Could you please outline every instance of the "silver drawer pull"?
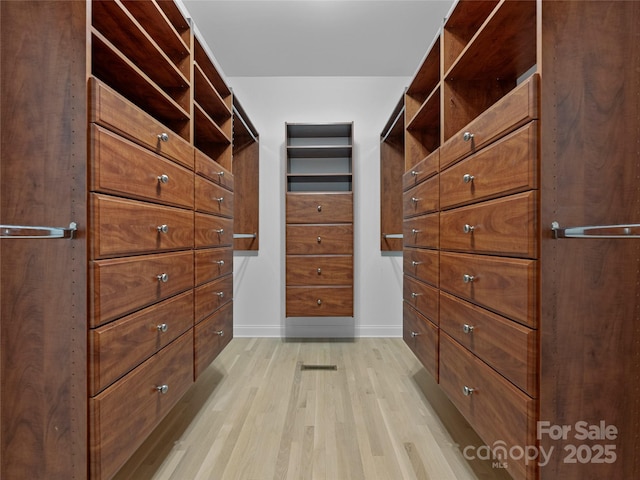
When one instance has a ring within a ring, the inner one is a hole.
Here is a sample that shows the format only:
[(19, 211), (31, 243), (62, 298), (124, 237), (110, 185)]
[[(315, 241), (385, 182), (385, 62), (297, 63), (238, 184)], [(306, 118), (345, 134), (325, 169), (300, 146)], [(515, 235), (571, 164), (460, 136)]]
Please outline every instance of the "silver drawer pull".
[(470, 141), (474, 138), (474, 134), (470, 132), (464, 132), (463, 136), (463, 140), (466, 142)]
[(414, 204), (417, 204), (418, 203), (420, 199), (416, 197), (412, 197), (411, 200)]
[(464, 283), (470, 283), (474, 282), (475, 278), (473, 275), (465, 274), (464, 273), (463, 278)]
[(214, 229), (212, 230), (220, 235), (224, 234), (224, 229)]
[(466, 386), (464, 386), (463, 389), (463, 394), (466, 396), (471, 396), (475, 390), (476, 389)]
[(322, 304), (322, 300), (320, 299), (317, 300), (317, 305), (321, 305)]
[(168, 225), (164, 224), (157, 226), (157, 231), (160, 233), (164, 233), (164, 234), (168, 233), (169, 229)]
[(474, 233), (473, 232), (475, 228), (474, 226), (467, 224), (465, 224), (463, 228), (463, 232), (467, 234), (472, 233)]
[(558, 222), (553, 221), (551, 228), (554, 234), (554, 238), (587, 238), (614, 239), (631, 238), (636, 239), (640, 238), (640, 224), (625, 224), (613, 225), (591, 226), (574, 227), (570, 228), (561, 228)]
[(421, 232), (420, 231), (419, 229), (414, 229), (416, 228), (412, 229), (412, 234), (414, 234), (414, 235)]
[(224, 175), (224, 171), (219, 171), (221, 172), (217, 172), (217, 174), (219, 177), (223, 177)]
[(319, 237), (318, 235), (317, 239), (317, 243), (321, 243), (322, 240), (320, 235)]
[(157, 275), (158, 282), (165, 283), (168, 281), (169, 277), (170, 276), (166, 273), (164, 273)]
[(412, 331), (410, 335), (411, 335), (412, 338), (414, 338), (420, 335), (420, 334), (421, 333), (417, 332)]
[(164, 384), (164, 385), (157, 386), (156, 389), (159, 393), (163, 395), (167, 393), (169, 388), (168, 385)]
[(162, 323), (162, 324), (157, 325), (157, 329), (159, 332), (166, 333), (168, 330), (168, 326), (166, 323)]
[(219, 261), (215, 261), (213, 262), (219, 265), (222, 266), (225, 264), (224, 260), (217, 260)]
[(163, 142), (168, 142), (169, 140), (169, 135), (165, 132), (162, 133), (158, 135), (158, 139)]
[(411, 175), (415, 177), (419, 175), (421, 173), (420, 171), (412, 170), (411, 173)]
[(423, 263), (424, 262), (415, 261), (410, 262), (412, 263), (412, 267), (413, 265), (414, 267), (419, 265)]
[(462, 328), (464, 333), (469, 334), (473, 332), (474, 328), (473, 326), (468, 324), (464, 324)]
[(415, 298), (421, 295), (420, 293), (412, 292), (411, 295), (412, 298)]
[(77, 230), (77, 225), (75, 222), (71, 222), (68, 228), (60, 227), (32, 226), (8, 225), (0, 225), (0, 238), (5, 239), (36, 239), (73, 238), (74, 234)]
[(224, 292), (222, 291), (218, 292), (215, 292), (215, 295), (219, 296), (220, 298), (224, 298)]
[(465, 183), (469, 183), (473, 182), (473, 181), (475, 177), (472, 175), (468, 174), (464, 174), (463, 177), (463, 182)]
[(212, 198), (220, 204), (224, 201), (224, 197), (214, 197)]
[(218, 331), (215, 331), (215, 334), (219, 336), (224, 336), (224, 331), (222, 330)]
[(169, 182), (169, 176), (165, 174), (163, 174), (159, 176), (158, 175), (157, 179), (159, 183), (166, 184)]
[(321, 275), (322, 272), (321, 268), (317, 268), (317, 274), (320, 275)]
[(317, 207), (317, 211), (320, 212), (322, 211), (322, 205), (318, 205)]

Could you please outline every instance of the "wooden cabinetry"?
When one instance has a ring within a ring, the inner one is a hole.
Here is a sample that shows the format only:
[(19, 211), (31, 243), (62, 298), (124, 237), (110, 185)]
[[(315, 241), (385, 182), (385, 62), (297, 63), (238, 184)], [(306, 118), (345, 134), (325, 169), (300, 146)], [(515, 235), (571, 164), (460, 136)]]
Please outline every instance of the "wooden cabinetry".
[[(248, 208), (234, 199), (234, 137), (241, 144), (250, 123), (247, 117), (235, 128), (233, 95), (205, 48), (175, 3), (168, 1), (111, 1), (2, 4), (2, 249), (2, 452), (0, 476), (10, 478), (110, 479), (233, 336), (233, 274), (234, 214)], [(12, 253), (17, 266), (38, 258), (33, 280), (8, 274), (5, 252)], [(242, 169), (242, 175), (257, 176), (257, 159), (253, 158), (252, 169)], [(15, 228), (11, 225), (52, 225), (70, 228)], [(5, 184), (22, 185), (20, 193), (3, 188)], [(27, 369), (18, 375), (8, 374), (21, 364)], [(65, 238), (44, 239), (43, 232), (55, 234)], [(18, 235), (38, 233), (38, 238), (14, 238)], [(17, 292), (31, 289), (31, 301)], [(34, 342), (34, 331), (41, 330), (41, 341)], [(250, 182), (243, 177), (237, 184), (245, 188)], [(35, 22), (40, 27), (25, 41)], [(10, 79), (4, 71), (17, 71)]]
[(286, 235), (286, 316), (353, 316), (353, 212), (352, 171), (352, 124), (286, 124), (287, 150)]
[[(640, 264), (631, 252), (638, 213), (627, 201), (638, 201), (638, 190), (618, 175), (638, 170), (637, 132), (628, 123), (639, 120), (638, 83), (630, 81), (631, 71), (638, 68), (640, 57), (625, 48), (637, 34), (640, 9), (635, 2), (460, 1), (456, 3), (405, 95), (404, 254), (404, 339), (495, 455), (494, 459), (516, 479), (595, 478), (624, 478), (640, 471), (635, 434), (640, 426), (638, 403), (630, 385), (636, 381), (640, 355), (627, 338), (637, 338), (637, 330), (624, 315), (638, 316), (637, 281)], [(578, 225), (624, 225), (605, 231), (626, 238), (558, 239), (551, 228), (554, 222)], [(576, 437), (577, 421), (589, 425), (614, 424), (617, 434), (606, 441)], [(616, 461), (569, 461), (570, 445), (594, 452), (608, 443)], [(555, 451), (545, 463), (511, 453), (528, 447)], [(571, 433), (564, 439), (551, 438), (539, 425), (567, 426)], [(497, 455), (505, 445), (508, 451), (503, 463)], [(608, 358), (604, 366), (591, 358)]]

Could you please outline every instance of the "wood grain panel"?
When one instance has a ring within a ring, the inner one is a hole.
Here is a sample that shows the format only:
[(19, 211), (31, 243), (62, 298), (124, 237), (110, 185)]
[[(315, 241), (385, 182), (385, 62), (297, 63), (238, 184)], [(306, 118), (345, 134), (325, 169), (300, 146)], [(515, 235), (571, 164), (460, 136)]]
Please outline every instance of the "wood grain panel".
[(403, 255), (403, 271), (406, 275), (410, 275), (422, 281), (438, 287), (439, 283), (439, 254), (438, 250), (423, 249), (417, 248), (405, 248)]
[(233, 219), (195, 212), (195, 218), (194, 239), (196, 248), (202, 248), (222, 246), (233, 246)]
[(406, 190), (420, 183), (434, 175), (439, 171), (440, 155), (440, 149), (438, 148), (403, 174), (403, 190)]
[(233, 302), (229, 302), (219, 309), (215, 313), (196, 325), (194, 328), (194, 373), (196, 380), (200, 375), (210, 364), (233, 338)]
[(287, 225), (286, 230), (286, 235), (287, 255), (294, 254), (308, 255), (329, 254), (353, 254), (353, 228), (352, 224), (310, 224), (308, 225)]
[(247, 234), (256, 234), (256, 238), (234, 238), (234, 250), (259, 251), (259, 166), (259, 152), (260, 146), (258, 142), (251, 139), (248, 144), (241, 148), (237, 148), (234, 140), (233, 169), (236, 176), (237, 189), (235, 191), (234, 228), (236, 233)]
[(430, 375), (438, 382), (439, 376), (439, 329), (430, 321), (407, 303), (403, 301), (403, 338), (405, 342), (420, 361)]
[(342, 223), (352, 223), (353, 219), (353, 195), (351, 192), (347, 193), (340, 193), (328, 192), (319, 194), (315, 193), (295, 193), (287, 192), (286, 197), (286, 214), (287, 224), (294, 224), (325, 223), (329, 224)]
[(439, 297), (437, 289), (429, 285), (419, 281), (407, 275), (403, 275), (403, 299), (406, 304), (410, 305), (436, 325), (439, 325)]
[(198, 149), (194, 149), (195, 172), (200, 175), (232, 191), (234, 190), (234, 177), (232, 173), (229, 169), (224, 167), (213, 159), (199, 150)]
[(286, 285), (353, 285), (353, 256), (321, 255), (315, 256), (301, 255), (288, 255), (286, 259)]
[(228, 275), (200, 286), (195, 289), (195, 312), (194, 321), (197, 323), (233, 299), (233, 275)]
[(439, 213), (430, 214), (411, 218), (403, 220), (403, 241), (405, 247), (439, 248)]
[(406, 191), (403, 195), (403, 217), (430, 213), (439, 209), (439, 179), (437, 175), (431, 178)]
[[(402, 238), (387, 238), (383, 235), (402, 233), (402, 217), (398, 214), (402, 209), (402, 178), (404, 171), (404, 143), (402, 139), (402, 129), (399, 138), (394, 135), (389, 135), (385, 141), (381, 142), (380, 147), (380, 226), (381, 237), (380, 246), (381, 251), (402, 251)], [(403, 129), (404, 122), (399, 119), (395, 128)]]
[(195, 178), (195, 209), (198, 211), (219, 215), (232, 218), (234, 211), (234, 193), (216, 184), (196, 175)]
[(301, 316), (307, 317), (320, 316), (353, 316), (353, 287), (333, 286), (314, 287), (302, 286), (286, 286), (286, 317)]
[(199, 285), (233, 272), (233, 249), (226, 247), (221, 248), (215, 248), (195, 251), (195, 285)]

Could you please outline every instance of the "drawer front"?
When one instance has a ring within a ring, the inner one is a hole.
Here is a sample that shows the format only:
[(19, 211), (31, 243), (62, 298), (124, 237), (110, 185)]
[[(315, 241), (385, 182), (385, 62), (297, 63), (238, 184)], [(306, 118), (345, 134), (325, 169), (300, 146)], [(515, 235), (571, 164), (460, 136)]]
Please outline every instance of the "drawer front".
[(537, 331), (508, 320), (479, 307), (440, 291), (440, 327), (454, 339), (512, 382), (530, 396), (537, 398)]
[(403, 220), (403, 238), (404, 246), (412, 247), (435, 248), (437, 249), (439, 245), (439, 213), (430, 214)]
[(427, 284), (421, 282), (405, 274), (403, 280), (403, 298), (405, 303), (410, 305), (435, 324), (438, 325), (439, 321), (439, 315), (438, 311), (439, 297), (437, 289)]
[(193, 287), (193, 251), (175, 253), (150, 255), (117, 259), (94, 261), (90, 263), (90, 283), (92, 295), (90, 299), (89, 324), (94, 327), (189, 289)]
[(410, 348), (428, 372), (438, 381), (439, 339), (439, 331), (437, 327), (417, 311), (403, 301), (403, 338), (405, 342)]
[[(512, 447), (525, 447), (531, 445), (536, 445), (535, 430), (536, 402), (523, 393), (488, 366), (453, 340), (445, 333), (440, 334), (440, 384), (454, 405), (458, 408), (481, 438), (489, 447), (506, 445), (507, 451)], [(507, 458), (508, 472), (516, 479), (534, 478), (537, 461), (529, 461), (527, 465), (524, 459)], [(465, 393), (465, 387), (472, 390)]]
[(440, 171), (444, 170), (448, 166), (470, 154), (474, 153), (483, 147), (530, 121), (538, 118), (538, 88), (539, 76), (535, 74), (513, 90), (464, 128), (449, 139), (441, 146), (440, 163)]
[(537, 328), (537, 263), (533, 260), (503, 258), (479, 255), (460, 254), (441, 252), (440, 257), (440, 288), (448, 292), (533, 328)]
[(352, 193), (324, 193), (320, 194), (306, 193), (287, 193), (286, 198), (286, 213), (287, 223), (351, 223), (353, 220), (353, 197)]
[(405, 248), (403, 252), (403, 268), (404, 274), (412, 276), (422, 281), (437, 287), (439, 284), (439, 252), (436, 250), (413, 248)]
[(213, 249), (199, 250), (195, 252), (195, 284), (200, 285), (233, 272), (233, 248), (215, 248)]
[(193, 208), (193, 172), (105, 129), (91, 124), (91, 190), (119, 195), (189, 208)]
[(229, 190), (233, 191), (234, 187), (234, 178), (230, 171), (224, 168), (218, 163), (197, 149), (194, 150), (195, 164), (195, 172), (222, 186)]
[(440, 156), (440, 149), (437, 149), (405, 173), (403, 175), (403, 190), (406, 190), (420, 183), (436, 174), (439, 170)]
[(217, 184), (207, 180), (199, 176), (195, 176), (195, 206), (196, 210), (229, 217), (233, 217), (234, 209), (234, 193)]
[(92, 258), (97, 259), (124, 255), (193, 248), (193, 212), (172, 207), (161, 206), (133, 200), (127, 200), (99, 194), (91, 194), (92, 206), (92, 215), (95, 222), (92, 226)]
[(227, 303), (231, 302), (233, 295), (233, 276), (229, 275), (200, 286), (195, 289), (195, 322), (197, 323)]
[[(129, 374), (95, 397), (89, 399), (89, 437), (90, 479), (110, 479), (141, 444), (160, 421), (182, 396), (193, 382), (193, 333), (189, 331), (147, 360)], [(163, 385), (168, 387), (164, 394), (157, 389)]]
[(217, 216), (199, 213), (195, 213), (195, 223), (194, 238), (196, 248), (201, 248), (223, 246), (232, 246), (233, 242), (233, 219)]
[(286, 287), (286, 317), (301, 316), (307, 317), (314, 316), (353, 316), (353, 288), (348, 286), (306, 287), (300, 286)]
[(193, 316), (194, 294), (191, 290), (89, 332), (90, 343), (89, 380), (90, 396), (95, 395), (188, 330), (193, 326)]
[(197, 378), (212, 362), (233, 338), (233, 303), (229, 302), (213, 314), (195, 326), (194, 331), (194, 339), (195, 377)]
[(328, 225), (286, 225), (286, 251), (288, 255), (294, 254), (309, 255), (332, 254), (353, 254), (353, 228), (352, 224), (332, 224)]
[(294, 256), (286, 257), (286, 285), (353, 285), (353, 256)]
[(537, 195), (535, 191), (531, 191), (481, 203), (440, 213), (440, 249), (463, 251), (477, 253), (489, 253), (503, 255), (533, 258), (537, 258), (537, 228), (536, 205)]
[(121, 134), (159, 154), (172, 159), (188, 168), (193, 169), (194, 163), (194, 149), (188, 142), (105, 85), (91, 77), (90, 82), (90, 116), (90, 122), (94, 122)]
[(437, 211), (439, 206), (439, 176), (435, 176), (406, 191), (403, 195), (403, 217), (413, 216)]
[(443, 209), (537, 188), (537, 141), (538, 121), (533, 121), (506, 137), (440, 173), (440, 202)]

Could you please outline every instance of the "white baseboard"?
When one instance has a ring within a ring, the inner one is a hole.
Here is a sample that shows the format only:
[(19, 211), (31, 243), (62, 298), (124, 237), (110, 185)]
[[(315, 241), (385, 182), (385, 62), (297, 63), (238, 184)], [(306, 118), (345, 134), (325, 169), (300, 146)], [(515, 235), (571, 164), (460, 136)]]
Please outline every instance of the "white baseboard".
[(313, 325), (284, 324), (280, 325), (234, 325), (234, 337), (266, 337), (285, 338), (289, 337), (306, 338), (361, 338), (370, 337), (387, 338), (402, 337), (402, 326), (395, 325), (391, 326), (372, 326), (334, 325)]

